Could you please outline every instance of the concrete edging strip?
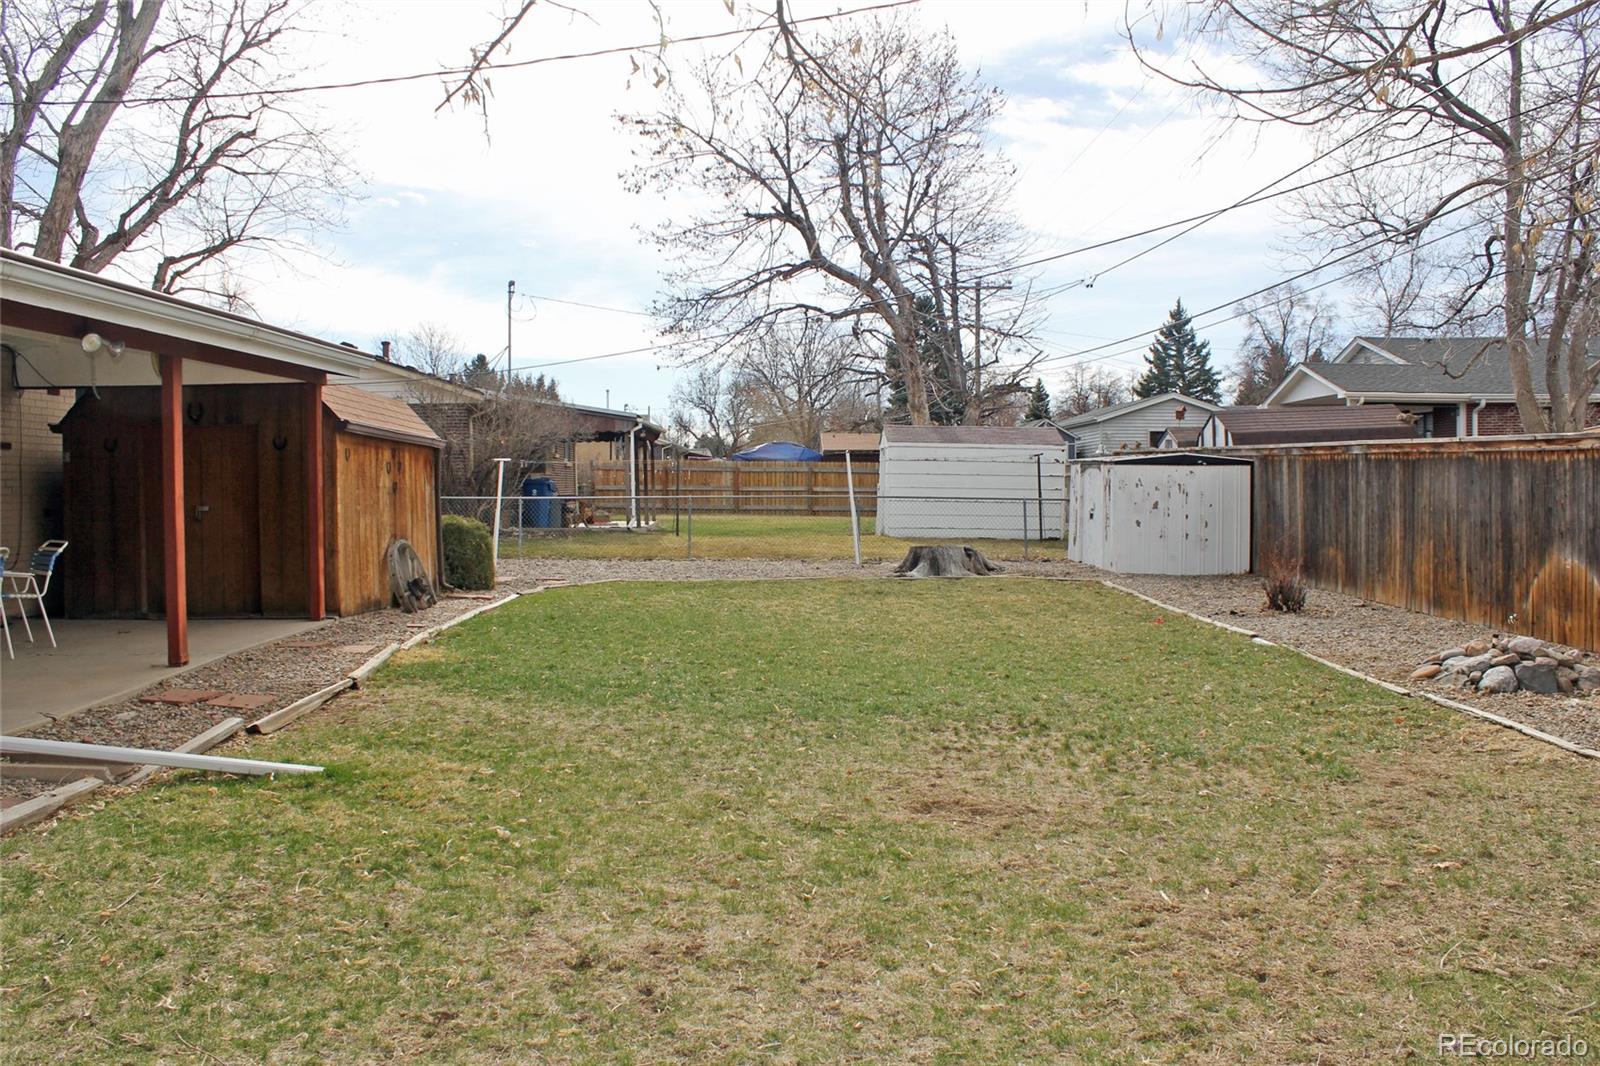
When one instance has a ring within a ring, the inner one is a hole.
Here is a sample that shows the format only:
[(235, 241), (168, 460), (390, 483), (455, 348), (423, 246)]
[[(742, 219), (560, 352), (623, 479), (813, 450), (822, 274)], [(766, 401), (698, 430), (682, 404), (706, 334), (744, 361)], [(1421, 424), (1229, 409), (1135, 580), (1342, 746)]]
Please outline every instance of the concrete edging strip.
[(1253, 642), (1266, 646), (1282, 647), (1326, 667), (1380, 687), (1398, 695), (1423, 699), (1517, 732), (1582, 757), (1600, 760), (1600, 751), (1589, 749), (1525, 724), (1440, 695), (1406, 688), (1331, 661), (1291, 645), (1267, 640), (1257, 633), (1227, 624), (1158, 600), (1108, 580), (1102, 580), (1102, 585), (1137, 598), (1158, 607), (1231, 632), (1251, 638)]
[(68, 804), (104, 785), (104, 781), (95, 777), (87, 777), (60, 787), (0, 812), (0, 836), (49, 817)]
[(401, 648), (401, 644), (397, 642), (392, 642), (348, 674), (347, 677), (358, 687)]
[(356, 682), (347, 675), (336, 682), (255, 721), (247, 727), (250, 732), (260, 734), (270, 733), (282, 728), (298, 718), (318, 708), (340, 692), (355, 686)]

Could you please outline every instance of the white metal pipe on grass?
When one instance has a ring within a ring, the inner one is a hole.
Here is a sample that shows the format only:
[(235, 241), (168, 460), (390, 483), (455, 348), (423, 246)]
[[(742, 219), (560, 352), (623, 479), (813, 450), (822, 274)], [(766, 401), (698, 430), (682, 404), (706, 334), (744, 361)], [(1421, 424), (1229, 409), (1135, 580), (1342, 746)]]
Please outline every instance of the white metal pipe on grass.
[(275, 762), (114, 746), (18, 737), (0, 736), (0, 754), (47, 756), (82, 759), (108, 763), (158, 766), (248, 775), (321, 773), (324, 768), (316, 765)]

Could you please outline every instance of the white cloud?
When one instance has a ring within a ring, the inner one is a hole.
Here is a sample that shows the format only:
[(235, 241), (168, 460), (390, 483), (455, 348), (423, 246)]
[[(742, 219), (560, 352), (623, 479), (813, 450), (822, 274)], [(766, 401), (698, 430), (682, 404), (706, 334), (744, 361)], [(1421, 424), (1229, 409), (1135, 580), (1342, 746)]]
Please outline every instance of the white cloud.
[[(475, 351), (496, 352), (505, 345), (505, 281), (515, 277), (519, 292), (632, 309), (647, 306), (664, 263), (639, 233), (686, 203), (627, 193), (617, 176), (633, 163), (635, 143), (614, 115), (650, 107), (658, 95), (631, 74), (626, 55), (555, 63), (493, 74), (487, 139), (481, 118), (469, 110), (433, 111), (443, 93), (437, 80), (326, 93), (317, 98), (344, 131), (351, 156), (374, 180), (373, 196), (352, 211), (350, 229), (325, 241), (333, 262), (296, 261), (291, 269), (256, 269), (251, 296), (266, 317), (337, 339), (368, 345), (378, 332), (430, 321), (446, 324)], [(964, 57), (1011, 94), (995, 138), (1019, 169), (1016, 208), (1043, 253), (1106, 238), (1228, 203), (1303, 161), (1308, 153), (1297, 137), (1271, 130), (1256, 144), (1237, 132), (1218, 138), (1217, 119), (1195, 112), (1169, 84), (1153, 80), (1114, 37), (1121, 6), (928, 0), (905, 15), (952, 31)], [(1051, 302), (1050, 346), (1065, 352), (1158, 325), (1178, 295), (1199, 308), (1271, 281), (1277, 265), (1271, 242), (1282, 227), (1270, 209), (1260, 208), (1225, 217), (1086, 288), (1065, 291)], [(477, 7), (439, 0), (307, 8), (327, 21), (313, 40), (314, 80), (352, 80), (457, 64), (494, 30), (495, 19)], [(514, 326), (517, 363), (563, 359), (648, 345), (655, 337), (647, 318), (546, 303)], [(658, 29), (645, 0), (582, 5), (596, 23), (541, 5), (516, 37), (512, 60), (654, 40)], [(587, 402), (613, 401), (663, 411), (674, 374), (648, 355), (550, 368), (569, 396)], [(662, 0), (672, 37), (735, 26), (720, 4)], [(1041, 271), (1046, 286), (1094, 273), (1159, 238), (1150, 238), (1064, 261)], [(837, 10), (832, 0), (807, 1), (797, 15)], [(1233, 334), (1218, 331), (1219, 355), (1226, 356)]]

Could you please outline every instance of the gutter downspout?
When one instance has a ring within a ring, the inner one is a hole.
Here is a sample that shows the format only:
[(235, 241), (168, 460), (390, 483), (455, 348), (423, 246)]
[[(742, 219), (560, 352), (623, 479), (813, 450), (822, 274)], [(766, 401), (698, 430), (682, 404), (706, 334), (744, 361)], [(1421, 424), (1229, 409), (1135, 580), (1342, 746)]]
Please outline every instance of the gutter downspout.
[(1475, 437), (1479, 436), (1479, 414), (1486, 406), (1488, 402), (1487, 398), (1482, 398), (1472, 410), (1471, 421), (1471, 435)]

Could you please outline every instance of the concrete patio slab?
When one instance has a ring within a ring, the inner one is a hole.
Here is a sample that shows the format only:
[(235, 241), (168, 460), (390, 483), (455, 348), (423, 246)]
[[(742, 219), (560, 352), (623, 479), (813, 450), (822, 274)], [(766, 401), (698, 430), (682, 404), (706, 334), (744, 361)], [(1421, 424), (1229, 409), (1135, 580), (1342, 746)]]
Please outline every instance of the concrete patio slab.
[(7, 659), (0, 648), (0, 732), (14, 735), (52, 719), (60, 719), (97, 705), (121, 700), (149, 686), (219, 658), (286, 637), (304, 634), (327, 623), (293, 619), (196, 619), (189, 622), (190, 665), (183, 668), (166, 667), (166, 624), (158, 620), (53, 620), (59, 647), (51, 648), (40, 627), (36, 626), (37, 643), (29, 644), (14, 621), (12, 628), (17, 639), (15, 660)]

